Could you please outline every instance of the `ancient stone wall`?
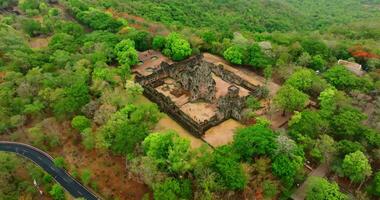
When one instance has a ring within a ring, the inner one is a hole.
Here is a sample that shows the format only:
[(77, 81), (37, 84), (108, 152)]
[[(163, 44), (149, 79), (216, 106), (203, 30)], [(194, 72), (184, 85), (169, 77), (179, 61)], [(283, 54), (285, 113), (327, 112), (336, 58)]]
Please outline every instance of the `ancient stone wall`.
[(138, 73), (134, 79), (144, 87), (144, 93), (149, 99), (158, 104), (161, 110), (169, 115), (196, 136), (200, 137), (210, 128), (217, 125), (225, 120), (229, 118), (233, 118), (237, 120), (242, 120), (242, 112), (245, 107), (246, 97), (239, 97), (239, 88), (233, 85), (229, 87), (227, 95), (219, 98), (216, 102), (218, 109), (217, 113), (210, 120), (199, 123), (188, 116), (168, 97), (162, 94), (155, 89), (158, 85), (162, 85), (164, 79), (169, 77), (177, 81), (185, 90), (189, 91), (191, 96), (190, 101), (203, 100), (211, 102), (215, 100), (216, 84), (212, 76), (213, 73), (225, 81), (242, 87), (249, 90), (253, 96), (261, 88), (252, 84), (232, 72), (224, 69), (223, 65), (216, 65), (207, 62), (202, 59), (202, 55), (191, 58), (181, 62), (175, 63), (170, 65), (164, 62), (160, 64), (160, 67), (154, 70), (153, 73), (147, 76), (143, 76)]

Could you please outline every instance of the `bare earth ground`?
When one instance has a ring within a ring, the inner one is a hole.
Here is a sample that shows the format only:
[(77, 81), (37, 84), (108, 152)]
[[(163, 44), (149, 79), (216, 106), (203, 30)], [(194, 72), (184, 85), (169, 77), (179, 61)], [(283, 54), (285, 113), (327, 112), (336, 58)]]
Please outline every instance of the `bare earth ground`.
[(233, 136), (235, 132), (238, 128), (244, 127), (244, 125), (237, 121), (233, 119), (229, 119), (218, 125), (207, 130), (203, 138), (205, 141), (214, 147), (216, 147), (228, 144), (232, 142), (233, 140)]
[(50, 40), (50, 37), (34, 37), (30, 39), (29, 42), (30, 47), (36, 49), (40, 48), (44, 48), (47, 47)]
[[(98, 150), (86, 151), (80, 143), (80, 139), (79, 134), (72, 130), (69, 122), (58, 122), (53, 119), (50, 122), (48, 131), (54, 131), (59, 136), (61, 144), (57, 147), (48, 151), (46, 151), (54, 157), (60, 156), (64, 157), (68, 165), (68, 169), (72, 174), (75, 170), (80, 174), (82, 169), (89, 169), (92, 173), (92, 182), (96, 183), (98, 189), (99, 189), (97, 193), (106, 198), (117, 198), (125, 200), (140, 200), (144, 194), (150, 192), (147, 186), (137, 181), (132, 177), (128, 177), (128, 172), (125, 166), (125, 159), (120, 156), (114, 156), (109, 153)], [(21, 129), (10, 135), (0, 135), (0, 140), (4, 140), (21, 142), (29, 144), (32, 144), (31, 140), (28, 136), (26, 129)]]

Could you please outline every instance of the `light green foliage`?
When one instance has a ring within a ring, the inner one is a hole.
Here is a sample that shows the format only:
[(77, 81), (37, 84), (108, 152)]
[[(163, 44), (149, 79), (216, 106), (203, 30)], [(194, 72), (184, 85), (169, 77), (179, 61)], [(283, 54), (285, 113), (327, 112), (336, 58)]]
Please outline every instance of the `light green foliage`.
[(81, 132), (87, 128), (89, 128), (91, 125), (91, 121), (87, 118), (85, 116), (79, 115), (77, 116), (76, 116), (72, 119), (71, 123), (72, 127), (79, 131), (80, 132)]
[(337, 183), (331, 183), (325, 179), (323, 178), (317, 177), (313, 177), (310, 181), (309, 186), (307, 192), (306, 200), (319, 200), (323, 199), (334, 200), (347, 200), (348, 198), (346, 195), (341, 192), (340, 193), (339, 187)]
[(305, 107), (308, 100), (308, 96), (300, 91), (296, 89), (291, 86), (285, 85), (279, 90), (274, 98), (274, 101), (275, 105), (276, 105), (284, 110), (284, 112), (292, 112), (297, 110), (301, 110)]
[(252, 96), (249, 96), (246, 101), (247, 107), (253, 110), (256, 110), (260, 108), (261, 106), (260, 101), (256, 98)]
[(112, 115), (111, 119), (99, 130), (99, 134), (101, 146), (108, 148), (114, 152), (120, 154), (132, 154), (136, 145), (143, 141), (154, 124), (157, 123), (161, 116), (159, 112), (158, 107), (154, 104), (145, 104), (136, 106), (134, 105), (128, 105)]
[(82, 138), (82, 143), (87, 150), (90, 150), (94, 148), (95, 146), (95, 135), (93, 133), (91, 128), (87, 128), (85, 129), (81, 132)]
[(226, 60), (234, 64), (243, 64), (244, 59), (243, 50), (241, 47), (235, 46), (231, 46), (224, 51), (223, 55)]
[(278, 192), (277, 184), (276, 186), (272, 181), (267, 180), (263, 182), (263, 189), (264, 197), (269, 199), (273, 199), (276, 195)]
[(92, 172), (88, 169), (83, 169), (81, 173), (81, 181), (86, 185), (88, 185), (90, 182), (92, 177), (90, 176), (92, 176)]
[(326, 71), (323, 75), (324, 77), (327, 81), (338, 89), (347, 91), (355, 89), (362, 91), (366, 91), (370, 90), (373, 86), (373, 83), (372, 83), (366, 79), (361, 79), (359, 78), (351, 72), (349, 71), (343, 66), (338, 65), (333, 67)]
[(356, 152), (346, 155), (344, 159), (341, 167), (342, 167), (343, 174), (349, 178), (352, 182), (359, 182), (364, 181), (366, 177), (369, 177), (372, 173), (371, 165), (370, 165), (367, 157), (360, 151), (356, 151)]
[(326, 81), (317, 76), (317, 74), (313, 71), (309, 69), (303, 68), (294, 73), (286, 80), (285, 84), (291, 85), (294, 88), (304, 92), (309, 93), (309, 94), (313, 92), (319, 94), (327, 85)]
[(192, 50), (189, 42), (180, 35), (180, 34), (173, 32), (167, 36), (165, 46), (163, 50), (163, 54), (170, 57), (175, 61), (179, 61), (184, 59), (188, 57), (192, 54)]
[(255, 125), (245, 128), (239, 129), (234, 136), (234, 141), (232, 145), (235, 152), (239, 154), (242, 160), (248, 161), (258, 156), (271, 156), (274, 152), (277, 147), (275, 141), (276, 136), (270, 128), (262, 125)]
[(128, 94), (131, 99), (134, 99), (140, 95), (142, 95), (143, 91), (143, 87), (140, 84), (136, 83), (132, 80), (127, 80), (125, 86), (126, 90)]
[(135, 49), (135, 42), (129, 39), (124, 39), (126, 40), (123, 40), (116, 45), (114, 51), (120, 64), (124, 65), (128, 65), (131, 66), (138, 63), (138, 55), (136, 50)]
[(166, 171), (170, 173), (183, 174), (187, 172), (192, 169), (191, 160), (190, 141), (180, 138), (177, 133), (173, 132), (167, 132), (165, 133), (157, 133), (151, 134), (147, 137), (145, 139), (143, 143), (143, 148), (147, 156), (151, 158), (156, 162), (159, 169)]
[(63, 188), (58, 184), (54, 184), (49, 192), (49, 193), (53, 198), (55, 200), (65, 200), (66, 198), (65, 199), (65, 194)]
[(55, 166), (61, 168), (65, 168), (66, 166), (66, 165), (65, 161), (63, 157), (59, 156), (59, 157), (54, 158), (53, 162)]
[(323, 59), (321, 55), (315, 55), (317, 56), (313, 56), (310, 64), (310, 67), (315, 70), (320, 71), (324, 71), (324, 70), (326, 67), (327, 62)]

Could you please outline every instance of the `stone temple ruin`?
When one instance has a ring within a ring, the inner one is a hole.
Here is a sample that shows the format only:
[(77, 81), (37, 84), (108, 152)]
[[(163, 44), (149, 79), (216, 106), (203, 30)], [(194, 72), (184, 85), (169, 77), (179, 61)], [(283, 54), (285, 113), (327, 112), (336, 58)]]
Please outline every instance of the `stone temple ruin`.
[(145, 95), (151, 100), (159, 105), (160, 109), (169, 115), (196, 136), (201, 137), (210, 128), (219, 124), (227, 119), (232, 118), (241, 121), (244, 116), (245, 102), (248, 96), (253, 95), (260, 98), (259, 90), (259, 86), (255, 86), (229, 71), (224, 69), (222, 65), (215, 65), (204, 60), (202, 55), (195, 56), (183, 61), (174, 63), (157, 52), (151, 51), (140, 53), (140, 65), (136, 66), (134, 70), (136, 75), (135, 80), (143, 86)]

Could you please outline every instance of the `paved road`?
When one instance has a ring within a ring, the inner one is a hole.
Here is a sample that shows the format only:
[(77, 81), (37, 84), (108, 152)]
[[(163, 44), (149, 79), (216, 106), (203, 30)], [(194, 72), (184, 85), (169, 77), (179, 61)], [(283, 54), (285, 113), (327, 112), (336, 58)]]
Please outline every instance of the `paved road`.
[(63, 169), (55, 167), (52, 158), (46, 153), (38, 149), (28, 145), (19, 143), (8, 142), (0, 141), (0, 151), (3, 151), (16, 153), (31, 160), (42, 168), (48, 173), (63, 187), (75, 198), (79, 198), (82, 197), (88, 200), (96, 200), (101, 199), (95, 195), (85, 187), (82, 185), (72, 177)]

